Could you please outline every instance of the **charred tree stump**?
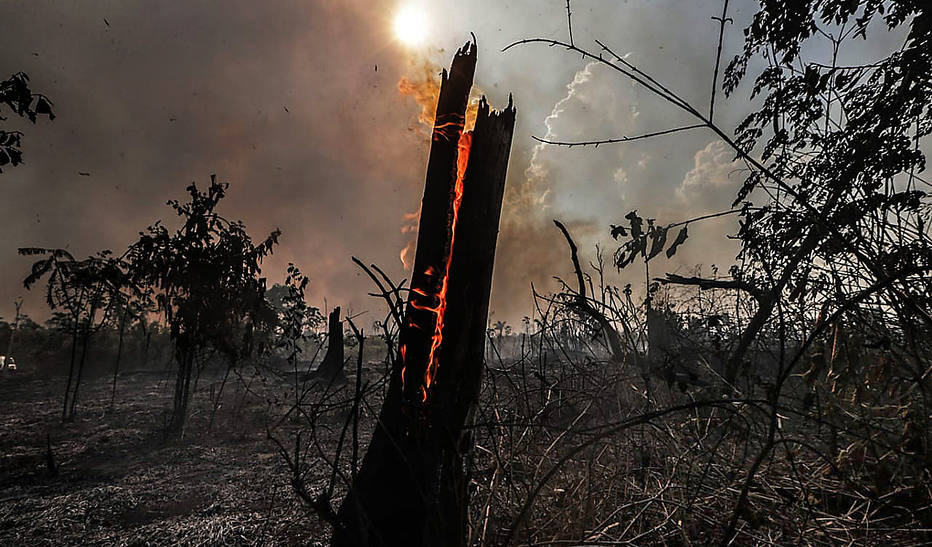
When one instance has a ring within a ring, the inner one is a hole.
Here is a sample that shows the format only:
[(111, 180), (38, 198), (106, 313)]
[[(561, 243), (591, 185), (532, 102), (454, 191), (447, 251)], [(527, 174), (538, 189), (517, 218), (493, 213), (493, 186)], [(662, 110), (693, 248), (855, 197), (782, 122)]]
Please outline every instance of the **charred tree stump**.
[(345, 363), (343, 326), (340, 317), (340, 307), (335, 307), (328, 315), (328, 347), (323, 359), (317, 369), (308, 375), (307, 379), (317, 379), (327, 386), (337, 383), (344, 383), (346, 379), (344, 369)]
[(408, 546), (465, 545), (468, 495), (467, 459), (473, 445), (467, 428), (477, 405), (484, 358), (485, 329), (488, 313), (493, 263), (515, 115), (512, 104), (503, 112), (491, 111), (485, 99), (481, 100), (474, 132), (464, 134), (465, 111), (476, 63), (475, 44), (468, 44), (456, 53), (449, 74), (443, 73), (426, 180), (411, 287), (397, 356), (394, 362), (389, 388), (376, 428), (358, 474), (337, 515), (341, 525), (334, 530), (333, 546)]

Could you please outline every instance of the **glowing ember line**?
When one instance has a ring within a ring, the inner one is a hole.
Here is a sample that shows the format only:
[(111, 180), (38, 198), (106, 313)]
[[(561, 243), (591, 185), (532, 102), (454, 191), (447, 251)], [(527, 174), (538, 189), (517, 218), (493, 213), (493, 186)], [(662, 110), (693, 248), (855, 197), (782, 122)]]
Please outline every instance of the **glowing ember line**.
[[(421, 395), (422, 403), (427, 401), (427, 391), (432, 383), (439, 365), (439, 356), (437, 352), (442, 342), (442, 333), (447, 302), (446, 298), (453, 247), (458, 219), (458, 214), (463, 194), (463, 182), (468, 162), (471, 145), (472, 133), (462, 132), (458, 141), (457, 169), (454, 189), (453, 210), (451, 226), (451, 233), (448, 254), (445, 259), (444, 272), (437, 298), (437, 305), (433, 307), (417, 303), (413, 299), (409, 301), (409, 305), (415, 309), (426, 311), (435, 315), (432, 338), (425, 371), (423, 384), (419, 388)], [(402, 361), (401, 379), (404, 387), (406, 375), (406, 346), (402, 343), (400, 350)], [(412, 287), (411, 291), (420, 296), (427, 297), (431, 296), (428, 292), (420, 288)], [(430, 266), (425, 273), (431, 277), (436, 272)], [(421, 329), (420, 325), (410, 321), (409, 327)]]
[(442, 342), (442, 332), (447, 301), (446, 294), (448, 286), (450, 267), (458, 217), (458, 212), (462, 201), (464, 177), (468, 163), (472, 134), (463, 131), (458, 142), (457, 173), (454, 191), (453, 214), (449, 252), (445, 262), (445, 270), (440, 291), (438, 295), (439, 303), (436, 312), (437, 316), (432, 343), (429, 354), (428, 364), (424, 378), (424, 384), (421, 388), (422, 394), (422, 402), (427, 400), (427, 391), (430, 387), (439, 365), (438, 361), (439, 357), (436, 352)]
[[(405, 363), (406, 350), (406, 346), (403, 344), (400, 345), (400, 350), (402, 361), (402, 363)], [(401, 373), (401, 377), (402, 385), (404, 385), (405, 377), (405, 368), (406, 367), (402, 366)]]
[(440, 123), (440, 120), (434, 125), (433, 140), (438, 141), (443, 140), (452, 141), (455, 136), (461, 131), (464, 126), (464, 122), (463, 117), (453, 113), (451, 116), (455, 121)]

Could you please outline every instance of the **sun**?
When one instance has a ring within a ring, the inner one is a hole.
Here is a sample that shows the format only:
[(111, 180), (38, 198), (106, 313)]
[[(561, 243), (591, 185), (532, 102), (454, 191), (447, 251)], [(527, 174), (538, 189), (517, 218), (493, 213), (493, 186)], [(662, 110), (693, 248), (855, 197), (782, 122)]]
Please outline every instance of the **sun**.
[(423, 42), (426, 36), (427, 26), (427, 20), (423, 12), (417, 8), (409, 5), (401, 8), (397, 13), (394, 19), (393, 25), (394, 33), (397, 39), (408, 46), (416, 46)]

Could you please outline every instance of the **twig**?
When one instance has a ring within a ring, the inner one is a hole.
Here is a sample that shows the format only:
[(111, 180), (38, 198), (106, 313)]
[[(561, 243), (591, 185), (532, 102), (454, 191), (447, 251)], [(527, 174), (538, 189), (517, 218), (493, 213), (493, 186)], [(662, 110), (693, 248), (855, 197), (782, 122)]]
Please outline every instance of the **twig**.
[(625, 136), (614, 138), (600, 140), (580, 141), (556, 141), (545, 139), (532, 135), (532, 139), (544, 144), (548, 144), (572, 148), (578, 146), (593, 146), (597, 147), (601, 145), (635, 141), (694, 129), (707, 128), (706, 124), (692, 124), (694, 125), (684, 126), (633, 136)]
[(732, 289), (743, 290), (759, 301), (764, 295), (760, 290), (745, 282), (735, 279), (711, 279), (695, 277), (686, 277), (671, 273), (667, 273), (665, 278), (654, 278), (654, 280), (664, 284), (671, 284), (697, 286), (701, 289), (705, 290), (712, 289)]
[(508, 528), (508, 532), (501, 544), (509, 545), (518, 529), (526, 517), (534, 501), (544, 487), (559, 471), (564, 465), (583, 451), (602, 439), (634, 426), (650, 422), (650, 421), (668, 414), (706, 407), (718, 407), (734, 410), (731, 403), (738, 402), (749, 402), (749, 400), (725, 399), (721, 400), (699, 401), (682, 404), (646, 413), (626, 419), (592, 437), (576, 446), (559, 460), (542, 478), (530, 493), (514, 521)]
[(568, 27), (569, 40), (571, 45), (574, 44), (572, 25), (572, 15), (571, 11), (570, 0), (566, 0), (567, 23)]
[[(394, 293), (397, 293), (398, 289), (394, 287), (392, 291), (388, 291), (378, 277), (363, 263), (356, 257), (352, 257), (352, 261), (358, 265), (375, 283), (382, 292), (381, 297), (386, 301), (394, 319), (400, 328), (403, 324), (402, 317), (402, 311), (396, 308), (396, 303), (392, 301), (390, 296)], [(383, 276), (385, 275), (379, 269)]]
[(578, 284), (578, 290), (575, 296), (576, 304), (580, 311), (593, 318), (602, 330), (609, 344), (613, 359), (620, 362), (624, 357), (624, 350), (617, 331), (605, 315), (595, 308), (587, 299), (584, 279), (578, 257), (578, 250), (566, 227), (559, 221), (554, 219), (554, 224), (560, 229), (566, 240), (571, 252), (571, 256)]
[(362, 331), (358, 329), (350, 319), (346, 319), (351, 328), (358, 342), (358, 352), (356, 372), (355, 388), (352, 411), (353, 420), (352, 441), (352, 459), (351, 476), (355, 485), (358, 468), (358, 461), (359, 441), (358, 436), (360, 400), (362, 394), (361, 383), (363, 356), (365, 337)]
[(712, 17), (713, 20), (719, 21), (720, 25), (719, 34), (713, 78), (711, 92), (709, 112), (709, 121), (711, 122), (713, 119), (716, 91), (723, 45), (724, 33), (726, 23), (733, 20), (726, 18), (729, 0), (724, 0), (722, 13), (721, 17)]

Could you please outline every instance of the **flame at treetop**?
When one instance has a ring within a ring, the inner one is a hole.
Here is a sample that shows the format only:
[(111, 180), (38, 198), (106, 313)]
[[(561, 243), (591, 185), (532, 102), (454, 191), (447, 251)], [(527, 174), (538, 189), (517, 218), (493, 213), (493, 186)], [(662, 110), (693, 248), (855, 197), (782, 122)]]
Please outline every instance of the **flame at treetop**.
[[(423, 59), (415, 68), (416, 76), (411, 77), (403, 76), (396, 85), (401, 97), (411, 97), (420, 108), (416, 121), (409, 129), (413, 131), (424, 132), (425, 136), (432, 134), (434, 139), (439, 135), (434, 129), (437, 102), (439, 98), (440, 86), (438, 75), (442, 70), (439, 66), (434, 65)], [(444, 131), (453, 130), (452, 135), (462, 127), (470, 127), (474, 125), (482, 92), (480, 88), (472, 86), (464, 120), (454, 120), (440, 125)], [(413, 265), (416, 237), (411, 237), (398, 255), (405, 271), (410, 270)], [(416, 212), (403, 214), (402, 234), (417, 234), (420, 207)]]
[[(397, 85), (398, 91), (402, 97), (411, 97), (420, 108), (417, 117), (417, 121), (425, 132), (433, 131), (436, 111), (436, 107), (440, 91), (439, 79), (437, 75), (442, 71), (441, 67), (432, 64), (425, 60), (414, 69), (418, 74), (410, 78), (406, 76), (401, 77)], [(484, 93), (480, 87), (472, 86), (465, 116), (465, 127), (472, 127), (475, 122), (480, 99)], [(415, 131), (418, 127), (412, 126), (410, 130)]]
[[(409, 399), (423, 403), (428, 400), (429, 390), (436, 380), (443, 334), (451, 262), (464, 189), (464, 183), (472, 142), (472, 133), (465, 130), (474, 126), (480, 109), (481, 91), (473, 86), (476, 49), (473, 41), (457, 52), (450, 70), (454, 95), (441, 106), (441, 92), (451, 80), (436, 77), (442, 70), (425, 61), (414, 65), (420, 76), (413, 78), (402, 78), (397, 85), (402, 97), (412, 97), (419, 108), (418, 123), (412, 123), (410, 130), (430, 139), (430, 156), (424, 200), (419, 214), (405, 215), (406, 223), (402, 233), (417, 233), (417, 242), (409, 244), (401, 253), (402, 262), (406, 264), (411, 257), (415, 259), (407, 303), (407, 310), (399, 352), (402, 389)], [(421, 237), (425, 238), (422, 250)]]

